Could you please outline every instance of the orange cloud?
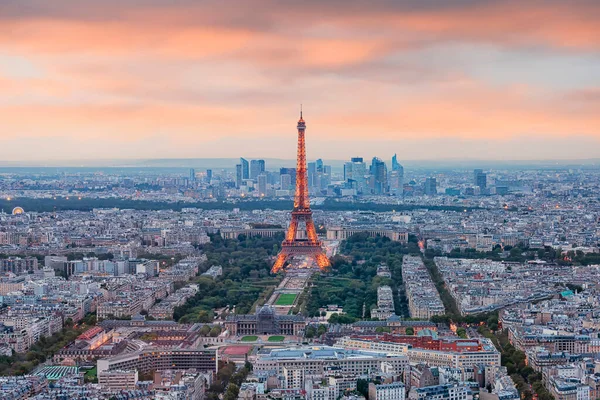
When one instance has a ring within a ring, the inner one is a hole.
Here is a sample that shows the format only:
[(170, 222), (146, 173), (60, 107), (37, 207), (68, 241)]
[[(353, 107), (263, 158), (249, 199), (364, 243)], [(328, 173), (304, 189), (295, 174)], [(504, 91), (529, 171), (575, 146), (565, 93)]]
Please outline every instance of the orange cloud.
[(341, 140), (345, 137), (359, 137), (367, 132), (373, 134), (373, 140), (387, 140), (405, 138), (449, 137), (464, 139), (506, 140), (517, 137), (541, 133), (546, 136), (554, 136), (565, 137), (574, 134), (600, 138), (600, 114), (597, 110), (565, 107), (565, 100), (548, 98), (547, 92), (538, 88), (523, 86), (517, 86), (506, 88), (497, 88), (473, 81), (446, 84), (434, 93), (423, 94), (387, 95), (381, 98), (383, 92), (366, 88), (359, 90), (363, 104), (376, 104), (376, 107), (349, 113), (342, 113), (330, 110), (313, 122), (322, 130)]
[[(336, 88), (336, 95), (341, 97), (339, 102), (319, 109), (311, 103), (312, 112), (309, 124), (310, 130), (333, 139), (344, 140), (360, 139), (368, 135), (373, 141), (418, 137), (450, 137), (466, 139), (501, 139), (541, 132), (551, 136), (564, 136), (572, 133), (597, 137), (600, 124), (600, 114), (592, 110), (568, 110), (560, 101), (544, 99), (544, 93), (528, 87), (515, 87), (508, 90), (495, 89), (477, 82), (463, 82), (448, 85), (442, 90), (436, 91), (434, 96), (390, 93), (369, 84), (344, 89)], [(288, 105), (268, 106), (263, 105), (227, 107), (206, 104), (190, 105), (164, 102), (159, 99), (150, 99), (139, 103), (124, 101), (111, 104), (31, 105), (1, 107), (0, 115), (5, 131), (4, 138), (28, 134), (51, 136), (57, 133), (75, 137), (84, 135), (91, 140), (111, 140), (122, 142), (141, 139), (146, 135), (166, 134), (173, 141), (183, 143), (196, 143), (229, 135), (253, 142), (251, 138), (293, 134), (293, 121), (284, 118), (290, 114)], [(353, 104), (353, 92), (360, 93), (360, 109), (349, 112), (344, 103)]]
[[(484, 1), (452, 7), (450, 1), (437, 4), (439, 8), (425, 8), (405, 9), (400, 5), (397, 10), (393, 8), (377, 7), (377, 3), (358, 12), (351, 7), (347, 12), (343, 7), (339, 9), (329, 8), (329, 24), (335, 24), (344, 29), (362, 31), (372, 35), (379, 32), (379, 36), (393, 41), (390, 36), (395, 32), (404, 44), (409, 43), (420, 46), (456, 41), (481, 42), (510, 46), (543, 46), (587, 50), (598, 50), (600, 46), (600, 27), (597, 22), (600, 17), (600, 3), (581, 1), (566, 2), (520, 1), (488, 2)], [(310, 14), (310, 9), (305, 9), (305, 20)]]
[[(233, 132), (240, 134), (247, 132), (259, 137), (266, 127), (260, 121), (265, 109), (173, 105), (156, 103), (138, 104), (88, 104), (24, 106), (20, 105), (0, 107), (0, 118), (3, 130), (1, 139), (10, 139), (27, 136), (48, 137), (58, 136), (76, 139), (84, 138), (92, 142), (100, 140), (124, 143), (141, 140), (148, 136), (163, 135), (173, 142), (182, 144), (218, 138)], [(273, 121), (269, 121), (268, 126), (273, 126)]]
[[(298, 62), (317, 63), (320, 58), (326, 67), (364, 60), (367, 56), (381, 54), (382, 49), (389, 51), (452, 41), (487, 42), (508, 45), (544, 46), (590, 50), (599, 49), (600, 26), (596, 23), (600, 17), (600, 4), (596, 2), (571, 3), (559, 2), (481, 2), (468, 6), (459, 4), (452, 7), (406, 9), (400, 6), (378, 7), (378, 1), (363, 9), (342, 6), (347, 2), (322, 2), (307, 6), (297, 3), (267, 2), (262, 10), (247, 4), (232, 8), (222, 3), (171, 5), (167, 3), (155, 7), (136, 4), (114, 7), (113, 14), (97, 20), (72, 17), (59, 18), (54, 15), (32, 14), (13, 19), (5, 18), (0, 25), (0, 42), (2, 46), (40, 53), (57, 52), (72, 52), (120, 54), (137, 53), (199, 57), (216, 56), (238, 51), (249, 54), (256, 45), (258, 51), (271, 50), (274, 56), (286, 51), (293, 52)], [(90, 15), (101, 11), (90, 8)]]
[[(427, 7), (408, 2), (376, 2), (364, 9), (346, 1), (296, 3), (264, 0), (258, 3), (245, 2), (231, 8), (222, 2), (162, 3), (159, 7), (124, 2), (93, 10), (79, 4), (61, 14), (60, 8), (36, 12), (34, 7), (4, 13), (0, 10), (0, 63), (3, 54), (16, 55), (31, 61), (40, 70), (39, 76), (19, 78), (0, 76), (0, 143), (23, 136), (48, 138), (60, 137), (130, 145), (158, 135), (174, 147), (197, 145), (227, 137), (240, 142), (292, 134), (297, 103), (304, 102), (310, 111), (309, 130), (341, 142), (369, 138), (372, 142), (403, 139), (448, 137), (463, 140), (508, 140), (531, 134), (559, 137), (575, 134), (598, 138), (600, 121), (596, 89), (581, 87), (559, 89), (551, 82), (534, 86), (517, 80), (494, 86), (438, 55), (435, 62), (425, 59), (428, 54), (410, 57), (426, 47), (433, 55), (438, 48), (458, 43), (475, 44), (488, 43), (503, 49), (541, 48), (556, 54), (596, 54), (600, 46), (600, 3), (590, 2), (578, 7), (560, 2), (473, 2), (469, 8), (461, 2), (451, 6)], [(279, 149), (263, 149), (276, 156)], [(565, 70), (565, 83), (573, 77)], [(153, 143), (144, 143), (145, 152)]]
[(208, 57), (226, 53), (243, 47), (253, 36), (252, 32), (242, 29), (211, 27), (167, 27), (155, 26), (149, 27), (142, 24), (129, 24), (125, 22), (91, 22), (45, 19), (3, 21), (0, 27), (0, 43), (5, 47), (41, 55), (46, 54), (86, 54), (120, 56), (134, 56), (140, 54), (171, 55), (181, 57)]

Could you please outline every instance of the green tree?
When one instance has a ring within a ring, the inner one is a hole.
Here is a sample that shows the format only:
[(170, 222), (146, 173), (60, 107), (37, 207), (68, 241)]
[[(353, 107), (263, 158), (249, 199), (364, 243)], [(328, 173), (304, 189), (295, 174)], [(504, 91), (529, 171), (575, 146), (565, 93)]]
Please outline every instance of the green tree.
[(198, 314), (198, 322), (205, 323), (207, 323), (212, 322), (213, 318), (213, 313), (205, 310), (200, 310), (200, 311)]
[(358, 379), (357, 382), (357, 391), (362, 394), (365, 398), (369, 398), (368, 387), (368, 381), (364, 379)]
[(319, 324), (317, 331), (317, 335), (320, 336), (326, 333), (327, 331), (327, 326), (322, 324)]
[(224, 400), (237, 400), (237, 399), (239, 392), (239, 388), (236, 384), (230, 383), (224, 396)]
[(210, 334), (211, 328), (209, 325), (203, 325), (199, 331), (201, 335), (206, 337), (207, 336)]

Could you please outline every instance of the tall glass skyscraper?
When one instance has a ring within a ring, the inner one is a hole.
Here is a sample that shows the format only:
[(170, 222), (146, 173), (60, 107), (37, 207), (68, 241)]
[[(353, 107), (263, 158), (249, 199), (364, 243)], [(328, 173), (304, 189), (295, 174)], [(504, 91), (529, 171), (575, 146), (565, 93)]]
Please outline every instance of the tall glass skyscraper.
[(356, 189), (358, 193), (362, 193), (366, 192), (366, 181), (367, 169), (362, 157), (354, 157), (348, 162), (344, 163), (344, 179), (351, 187)]
[(242, 158), (240, 158), (240, 162), (242, 170), (242, 179), (250, 179), (250, 172), (249, 163), (246, 159)]
[(387, 171), (386, 163), (377, 157), (373, 157), (370, 169), (371, 181), (371, 192), (378, 195), (388, 193)]
[(250, 179), (257, 179), (257, 178), (261, 173), (265, 172), (265, 161), (261, 159), (259, 160), (251, 160), (250, 167)]
[(424, 194), (429, 196), (433, 196), (437, 194), (437, 181), (435, 177), (429, 177), (425, 179), (424, 190)]
[(395, 153), (392, 158), (392, 170), (389, 176), (389, 185), (391, 194), (397, 196), (403, 196), (404, 178), (404, 169), (402, 165), (397, 161), (397, 156)]
[(243, 177), (243, 168), (242, 164), (237, 164), (236, 167), (236, 188), (240, 188), (242, 183)]
[(289, 175), (291, 180), (291, 182), (290, 183), (293, 188), (296, 184), (296, 168), (291, 168), (284, 167), (280, 168), (280, 175)]

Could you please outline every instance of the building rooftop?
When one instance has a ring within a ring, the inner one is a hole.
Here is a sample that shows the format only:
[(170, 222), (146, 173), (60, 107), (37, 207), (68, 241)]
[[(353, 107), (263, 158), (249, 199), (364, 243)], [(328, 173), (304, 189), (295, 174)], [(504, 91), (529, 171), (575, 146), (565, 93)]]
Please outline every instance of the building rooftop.
[(336, 359), (340, 360), (345, 359), (362, 359), (369, 358), (392, 357), (402, 357), (400, 356), (389, 356), (386, 352), (381, 352), (357, 350), (349, 350), (325, 346), (319, 346), (315, 347), (308, 347), (293, 349), (274, 349), (267, 353), (260, 355), (262, 359), (282, 360), (289, 359), (304, 359), (308, 360), (329, 359)]

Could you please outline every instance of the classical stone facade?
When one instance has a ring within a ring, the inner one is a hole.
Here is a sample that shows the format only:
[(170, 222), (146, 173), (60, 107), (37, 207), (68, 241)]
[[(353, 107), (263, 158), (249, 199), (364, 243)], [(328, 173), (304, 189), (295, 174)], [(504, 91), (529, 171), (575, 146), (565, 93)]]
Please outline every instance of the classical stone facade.
[(306, 325), (305, 318), (301, 315), (277, 315), (272, 306), (266, 305), (259, 308), (255, 314), (241, 315), (232, 315), (228, 316), (225, 324), (226, 329), (233, 335), (269, 335), (273, 334), (288, 335), (293, 335), (297, 336), (302, 335)]

